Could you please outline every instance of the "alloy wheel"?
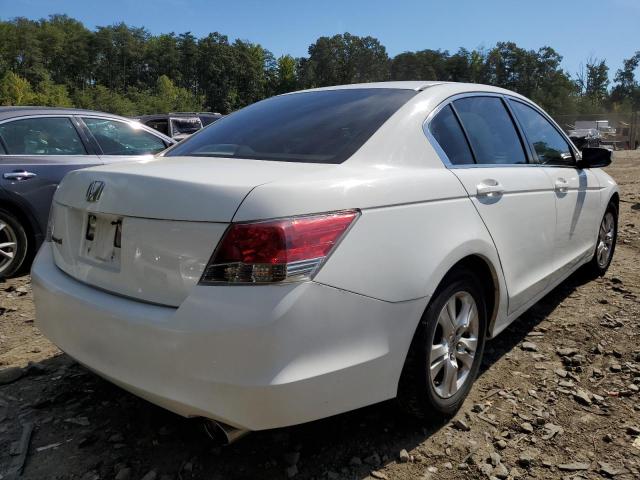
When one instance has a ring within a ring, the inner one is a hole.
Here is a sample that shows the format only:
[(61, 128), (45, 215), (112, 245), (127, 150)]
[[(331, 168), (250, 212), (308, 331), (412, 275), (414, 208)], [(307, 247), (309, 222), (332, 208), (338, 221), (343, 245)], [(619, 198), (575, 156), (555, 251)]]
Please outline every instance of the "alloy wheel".
[(472, 295), (464, 291), (454, 293), (447, 301), (438, 316), (438, 322), (433, 334), (429, 362), (429, 375), (431, 384), (435, 392), (442, 398), (450, 398), (463, 387), (468, 378), (473, 365), (478, 345), (479, 325), (479, 317), (477, 305)]
[(0, 220), (0, 273), (3, 273), (12, 263), (16, 254), (18, 245), (16, 232), (14, 230), (10, 225)]
[(615, 234), (615, 220), (612, 212), (607, 212), (602, 220), (599, 231), (598, 243), (596, 251), (596, 256), (599, 268), (606, 268), (610, 260)]

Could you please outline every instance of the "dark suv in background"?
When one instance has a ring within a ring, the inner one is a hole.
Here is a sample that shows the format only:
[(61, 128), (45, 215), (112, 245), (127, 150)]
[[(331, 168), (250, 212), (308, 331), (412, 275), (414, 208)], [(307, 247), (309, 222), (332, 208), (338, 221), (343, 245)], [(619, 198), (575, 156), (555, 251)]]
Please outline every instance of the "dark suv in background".
[(58, 184), (68, 171), (118, 161), (134, 160), (146, 155), (150, 157), (175, 143), (171, 138), (130, 119), (99, 112), (73, 109), (59, 109), (36, 107), (0, 107), (0, 278), (8, 276), (18, 271), (38, 248), (45, 234), (51, 201)]
[(146, 115), (134, 118), (143, 124), (152, 128), (178, 141), (183, 139), (221, 118), (222, 114), (207, 112), (172, 112), (174, 113)]

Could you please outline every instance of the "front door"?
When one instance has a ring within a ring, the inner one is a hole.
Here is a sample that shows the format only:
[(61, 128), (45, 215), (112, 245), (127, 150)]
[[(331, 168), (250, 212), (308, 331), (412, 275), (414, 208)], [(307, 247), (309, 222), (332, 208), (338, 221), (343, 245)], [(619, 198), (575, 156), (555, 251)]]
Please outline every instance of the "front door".
[(576, 168), (575, 154), (568, 141), (558, 128), (540, 112), (531, 106), (516, 100), (510, 100), (511, 106), (531, 146), (537, 162), (553, 184), (557, 212), (554, 257), (556, 279), (560, 280), (573, 270), (584, 259), (593, 255), (600, 219), (600, 186), (596, 176), (588, 170)]

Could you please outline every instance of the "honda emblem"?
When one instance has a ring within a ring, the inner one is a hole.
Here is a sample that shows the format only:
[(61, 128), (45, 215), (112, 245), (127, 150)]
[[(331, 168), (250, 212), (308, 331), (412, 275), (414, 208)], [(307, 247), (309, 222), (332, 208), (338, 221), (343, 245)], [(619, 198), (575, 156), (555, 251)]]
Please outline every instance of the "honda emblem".
[(89, 186), (86, 193), (86, 200), (89, 202), (95, 202), (99, 199), (104, 188), (104, 181), (93, 181)]

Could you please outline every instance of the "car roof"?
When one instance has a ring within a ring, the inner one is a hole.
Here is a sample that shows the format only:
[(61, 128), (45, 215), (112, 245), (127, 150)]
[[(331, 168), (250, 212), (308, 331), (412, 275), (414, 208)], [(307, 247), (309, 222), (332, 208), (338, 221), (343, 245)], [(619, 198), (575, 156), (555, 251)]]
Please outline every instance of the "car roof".
[(215, 112), (168, 112), (170, 113), (149, 114), (145, 115), (141, 115), (134, 118), (146, 121), (149, 120), (164, 119), (175, 118), (179, 118), (208, 117), (222, 117), (222, 114)]
[(30, 106), (0, 106), (0, 120), (23, 116), (42, 115), (82, 115), (103, 116), (127, 121), (131, 121), (130, 119), (117, 115), (103, 112), (81, 109), (52, 107)]
[(384, 89), (395, 89), (412, 90), (419, 92), (430, 91), (431, 87), (441, 87), (433, 90), (445, 90), (451, 94), (459, 93), (484, 92), (507, 94), (517, 97), (525, 98), (515, 92), (498, 87), (484, 84), (444, 81), (389, 81), (385, 82), (362, 83), (322, 87), (297, 91), (284, 94), (284, 95), (308, 92), (333, 90), (352, 89), (371, 89), (375, 88)]
[(291, 92), (289, 93), (298, 93), (314, 91), (340, 90), (345, 89), (369, 89), (373, 88), (388, 89), (397, 89), (421, 91), (429, 87), (448, 82), (434, 81), (388, 81), (386, 82), (356, 83), (354, 84), (339, 85), (315, 88)]

